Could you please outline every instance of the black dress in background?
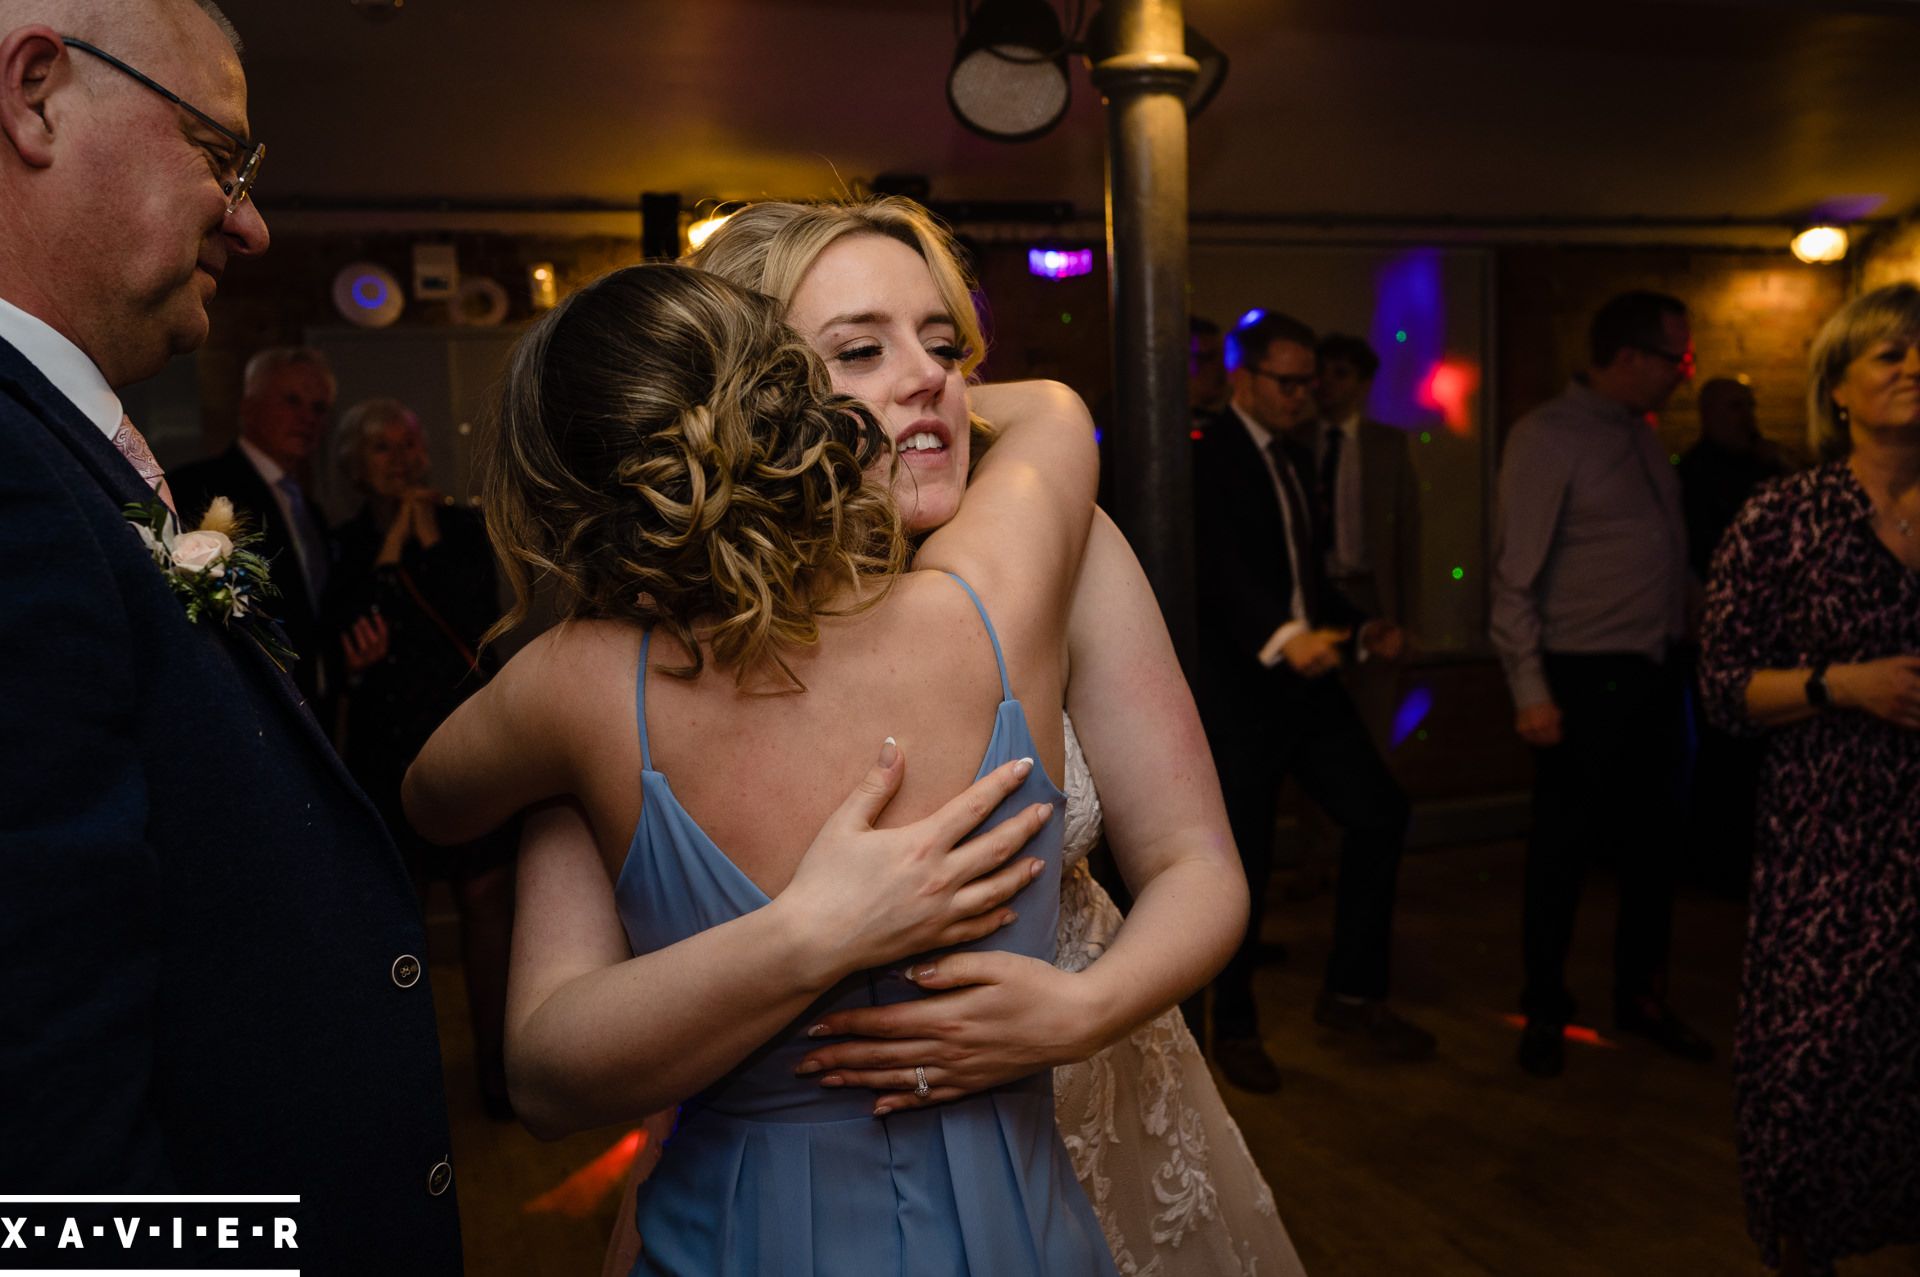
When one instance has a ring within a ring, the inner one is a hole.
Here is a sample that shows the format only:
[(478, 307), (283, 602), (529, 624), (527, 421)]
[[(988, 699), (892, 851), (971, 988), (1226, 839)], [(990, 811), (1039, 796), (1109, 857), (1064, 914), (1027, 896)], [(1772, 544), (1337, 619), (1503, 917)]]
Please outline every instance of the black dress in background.
[(429, 549), (410, 539), (398, 564), (374, 566), (385, 537), (369, 509), (335, 529), (338, 551), (327, 607), (335, 642), (360, 617), (377, 613), (390, 629), (388, 655), (349, 684), (342, 751), (349, 768), (379, 807), (417, 880), (466, 877), (499, 864), (512, 855), (513, 839), (499, 835), (455, 850), (435, 847), (412, 833), (400, 804), (400, 786), (406, 770), (434, 730), (490, 677), (496, 666), (481, 650), (481, 637), (500, 614), (493, 555), (479, 514), (450, 504), (435, 510), (441, 539)]

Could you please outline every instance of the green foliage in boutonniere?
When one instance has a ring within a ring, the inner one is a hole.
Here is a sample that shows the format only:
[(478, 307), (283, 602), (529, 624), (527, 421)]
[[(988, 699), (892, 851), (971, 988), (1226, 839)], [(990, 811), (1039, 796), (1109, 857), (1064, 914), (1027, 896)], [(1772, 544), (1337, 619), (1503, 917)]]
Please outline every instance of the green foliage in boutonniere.
[(261, 608), (261, 600), (279, 596), (271, 582), (268, 562), (250, 548), (260, 538), (244, 526), (227, 497), (213, 499), (197, 530), (176, 533), (174, 520), (162, 501), (127, 504), (123, 510), (193, 622), (212, 617), (228, 627), (243, 630), (285, 671), (296, 658), (269, 614)]

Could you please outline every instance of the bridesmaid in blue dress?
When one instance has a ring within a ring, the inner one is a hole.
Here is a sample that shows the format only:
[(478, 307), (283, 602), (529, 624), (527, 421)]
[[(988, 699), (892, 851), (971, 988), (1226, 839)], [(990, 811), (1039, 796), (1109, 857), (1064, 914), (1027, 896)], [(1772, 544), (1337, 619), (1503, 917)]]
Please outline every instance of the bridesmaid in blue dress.
[(1108, 1275), (1115, 1267), (1057, 1134), (1045, 1071), (941, 1106), (795, 1076), (825, 1014), (915, 998), (917, 961), (884, 966), (886, 956), (982, 945), (1050, 960), (1059, 895), (1064, 615), (1091, 514), (1095, 466), (1089, 421), (1070, 392), (1040, 390), (1051, 410), (1006, 431), (977, 468), (964, 511), (919, 548), (911, 573), (885, 467), (939, 484), (968, 428), (954, 325), (922, 325), (920, 411), (890, 437), (858, 402), (832, 393), (823, 367), (764, 300), (695, 270), (651, 265), (617, 272), (569, 298), (522, 340), (482, 451), (491, 526), (519, 589), (530, 565), (556, 587), (567, 622), (532, 643), (430, 740), (406, 781), (409, 818), (430, 839), (461, 842), (546, 799), (577, 805), (596, 842), (523, 865), (508, 1018), (508, 1068), (515, 1105), (536, 1134), (560, 1134), (684, 1103), (679, 1125), (640, 1198), (641, 1273)]

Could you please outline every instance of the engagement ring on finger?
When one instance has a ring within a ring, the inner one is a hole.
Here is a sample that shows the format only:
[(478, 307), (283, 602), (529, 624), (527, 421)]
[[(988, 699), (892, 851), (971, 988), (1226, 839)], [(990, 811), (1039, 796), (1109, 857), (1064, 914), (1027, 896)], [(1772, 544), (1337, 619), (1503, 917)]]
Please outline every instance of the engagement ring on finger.
[(925, 1099), (930, 1093), (930, 1087), (924, 1066), (915, 1066), (914, 1071), (916, 1082), (914, 1093), (917, 1098)]

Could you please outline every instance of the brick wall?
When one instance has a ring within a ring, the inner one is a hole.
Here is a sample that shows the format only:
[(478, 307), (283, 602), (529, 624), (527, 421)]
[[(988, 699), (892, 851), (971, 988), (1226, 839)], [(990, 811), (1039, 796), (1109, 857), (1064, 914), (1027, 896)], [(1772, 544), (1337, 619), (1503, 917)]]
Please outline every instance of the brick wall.
[(1499, 253), (1497, 418), (1502, 432), (1524, 411), (1559, 392), (1571, 374), (1585, 366), (1587, 328), (1593, 311), (1611, 295), (1644, 287), (1672, 294), (1689, 306), (1698, 364), (1695, 381), (1680, 388), (1661, 415), (1660, 430), (1670, 452), (1681, 452), (1697, 438), (1696, 391), (1707, 378), (1744, 376), (1754, 388), (1761, 431), (1797, 456), (1806, 454), (1804, 394), (1806, 355), (1819, 326), (1849, 295), (1846, 268), (1805, 266), (1784, 252), (1568, 247), (1515, 247)]
[(1920, 283), (1920, 221), (1912, 221), (1887, 229), (1869, 238), (1859, 246), (1859, 289), (1863, 292), (1901, 281)]

